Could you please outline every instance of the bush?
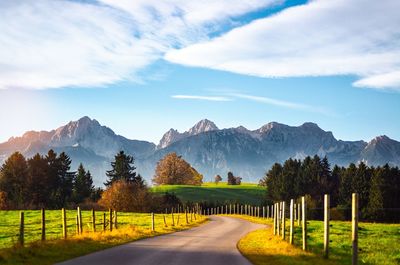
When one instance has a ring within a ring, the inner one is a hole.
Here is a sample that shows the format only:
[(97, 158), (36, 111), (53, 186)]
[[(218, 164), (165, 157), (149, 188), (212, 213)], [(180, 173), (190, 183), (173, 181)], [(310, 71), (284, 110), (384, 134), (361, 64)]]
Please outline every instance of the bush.
[(134, 183), (130, 183), (123, 180), (115, 181), (115, 182), (103, 192), (101, 198), (98, 203), (101, 206), (105, 208), (114, 209), (118, 211), (126, 211), (143, 212), (147, 211), (150, 207), (151, 200), (150, 195), (146, 187), (143, 187)]

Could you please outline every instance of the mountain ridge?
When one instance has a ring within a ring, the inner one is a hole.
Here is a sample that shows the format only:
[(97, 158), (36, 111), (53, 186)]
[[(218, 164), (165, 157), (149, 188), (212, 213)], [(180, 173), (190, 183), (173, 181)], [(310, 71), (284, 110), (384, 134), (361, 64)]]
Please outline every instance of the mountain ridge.
[(85, 116), (78, 120), (70, 122), (51, 131), (28, 131), (20, 137), (12, 137), (7, 141), (0, 144), (0, 165), (13, 151), (19, 151), (28, 157), (38, 153), (45, 154), (50, 148), (58, 152), (65, 151), (71, 156), (74, 169), (81, 162), (90, 169), (94, 176), (96, 185), (101, 185), (105, 178), (105, 171), (109, 169), (109, 163), (118, 151), (123, 150), (135, 157), (138, 170), (146, 179), (150, 180), (157, 162), (166, 154), (170, 152), (175, 152), (181, 155), (209, 180), (216, 174), (226, 175), (227, 171), (232, 171), (236, 174), (242, 176), (245, 181), (256, 181), (276, 162), (282, 162), (289, 158), (302, 159), (306, 156), (311, 155), (327, 156), (332, 164), (345, 165), (362, 161), (370, 165), (378, 165), (386, 163), (396, 166), (400, 166), (400, 142), (392, 139), (385, 135), (378, 136), (368, 142), (362, 141), (351, 141), (337, 140), (332, 132), (321, 129), (316, 123), (306, 122), (299, 126), (291, 126), (275, 122), (268, 123), (255, 130), (250, 130), (242, 126), (231, 128), (219, 129), (212, 121), (205, 119), (200, 121), (183, 133), (171, 129), (164, 134), (158, 145), (146, 141), (132, 140), (116, 134), (113, 130), (100, 124), (97, 120)]

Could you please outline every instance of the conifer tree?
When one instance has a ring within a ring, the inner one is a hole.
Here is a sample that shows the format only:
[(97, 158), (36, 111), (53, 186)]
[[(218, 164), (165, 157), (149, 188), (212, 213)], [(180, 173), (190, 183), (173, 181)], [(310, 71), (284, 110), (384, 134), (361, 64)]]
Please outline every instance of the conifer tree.
[(116, 181), (123, 180), (130, 183), (134, 183), (140, 186), (144, 186), (144, 181), (141, 176), (136, 174), (135, 170), (136, 168), (134, 165), (134, 159), (132, 156), (128, 155), (123, 151), (120, 151), (115, 157), (114, 161), (111, 163), (112, 169), (106, 172), (108, 179), (104, 184), (105, 186), (109, 186)]

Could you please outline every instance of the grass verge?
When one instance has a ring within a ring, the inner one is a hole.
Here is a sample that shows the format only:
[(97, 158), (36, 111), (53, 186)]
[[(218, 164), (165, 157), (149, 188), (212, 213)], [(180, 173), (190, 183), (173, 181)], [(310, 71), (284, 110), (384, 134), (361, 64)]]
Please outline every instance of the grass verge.
[[(331, 221), (330, 236), (330, 254), (329, 259), (324, 259), (322, 255), (323, 249), (323, 222), (319, 221), (308, 221), (308, 251), (306, 252), (301, 250), (301, 228), (295, 225), (295, 235), (294, 240), (295, 244), (291, 245), (277, 236), (273, 235), (272, 227), (251, 232), (240, 240), (238, 244), (238, 248), (242, 254), (248, 258), (254, 265), (267, 264), (275, 264), (279, 265), (288, 264), (296, 265), (309, 264), (351, 264), (351, 222)], [(400, 250), (398, 247), (400, 244), (400, 224), (360, 223), (359, 238), (359, 264), (378, 264), (391, 265), (400, 264)], [(243, 216), (239, 216), (242, 218), (253, 222), (267, 224), (272, 224), (272, 220)]]

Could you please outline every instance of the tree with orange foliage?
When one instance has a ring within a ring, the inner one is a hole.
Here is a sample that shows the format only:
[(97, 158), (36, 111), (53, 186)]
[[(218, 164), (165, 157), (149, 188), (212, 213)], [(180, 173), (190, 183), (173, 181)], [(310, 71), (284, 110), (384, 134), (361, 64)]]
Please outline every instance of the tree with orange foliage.
[(114, 209), (118, 211), (125, 211), (144, 212), (148, 210), (150, 206), (150, 195), (147, 188), (137, 184), (123, 180), (119, 180), (113, 182), (102, 194), (101, 198), (98, 203), (101, 206), (105, 208)]
[(169, 153), (162, 159), (158, 163), (155, 172), (155, 176), (153, 177), (153, 181), (156, 185), (167, 184), (177, 185), (181, 184), (192, 185), (201, 185), (202, 183), (203, 176), (196, 171), (193, 167), (180, 156), (175, 153)]

